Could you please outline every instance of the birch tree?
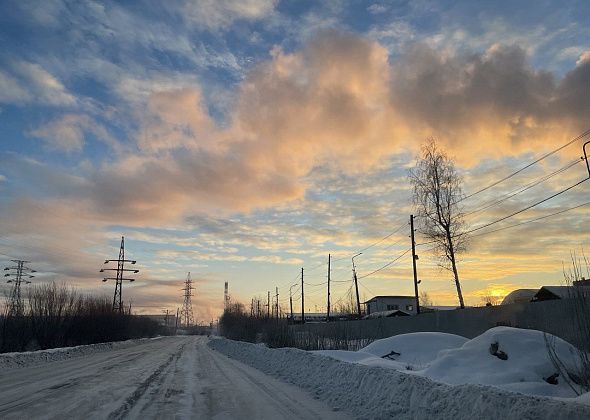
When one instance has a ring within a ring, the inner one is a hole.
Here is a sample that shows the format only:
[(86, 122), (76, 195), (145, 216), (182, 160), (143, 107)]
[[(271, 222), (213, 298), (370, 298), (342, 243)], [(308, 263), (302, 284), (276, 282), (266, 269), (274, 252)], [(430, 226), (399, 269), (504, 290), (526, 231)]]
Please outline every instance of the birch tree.
[(439, 265), (452, 272), (460, 306), (464, 309), (464, 303), (457, 264), (457, 254), (466, 250), (466, 240), (464, 216), (459, 204), (463, 196), (461, 186), (462, 180), (455, 167), (454, 163), (443, 150), (439, 148), (434, 138), (429, 138), (424, 146), (414, 168), (410, 170), (410, 178), (413, 188), (413, 202), (416, 209), (418, 231), (424, 235), (433, 245), (433, 250), (439, 258)]

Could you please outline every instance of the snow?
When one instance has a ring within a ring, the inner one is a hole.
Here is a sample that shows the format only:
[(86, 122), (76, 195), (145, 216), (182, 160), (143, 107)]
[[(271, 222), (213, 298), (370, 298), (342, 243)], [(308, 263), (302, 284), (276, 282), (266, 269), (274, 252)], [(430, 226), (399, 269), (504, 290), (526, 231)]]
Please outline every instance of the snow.
[(138, 339), (115, 342), (108, 342), (70, 347), (66, 347), (26, 352), (18, 352), (4, 353), (0, 354), (0, 369), (7, 369), (32, 366), (42, 364), (51, 361), (56, 361), (85, 356), (90, 354), (125, 348), (144, 342), (146, 340), (154, 340), (162, 337), (156, 337), (149, 339)]
[[(269, 374), (304, 388), (336, 409), (347, 411), (359, 418), (408, 418), (421, 419), (444, 418), (463, 419), (484, 418), (521, 419), (590, 419), (590, 406), (584, 404), (585, 398), (560, 399), (516, 393), (561, 395), (545, 390), (541, 376), (545, 374), (547, 365), (542, 362), (541, 350), (529, 351), (534, 346), (546, 349), (541, 333), (501, 327), (495, 328), (472, 340), (448, 334), (428, 333), (407, 334), (377, 341), (357, 352), (336, 351), (310, 352), (292, 348), (270, 349), (264, 346), (222, 339), (211, 340), (209, 345), (220, 352)], [(490, 340), (498, 340), (500, 349), (508, 354), (508, 360), (501, 360), (489, 353)], [(406, 371), (404, 365), (413, 363), (412, 356), (423, 367), (421, 371)], [(401, 353), (397, 361), (380, 358), (393, 350)], [(558, 352), (569, 351), (569, 344), (558, 342)], [(461, 365), (459, 358), (472, 354), (468, 357), (471, 367)], [(433, 380), (425, 374), (426, 370), (437, 379)], [(545, 385), (562, 390), (562, 385)], [(409, 348), (415, 355), (403, 355)], [(526, 371), (525, 382), (518, 381)], [(494, 381), (494, 386), (481, 384)], [(510, 373), (514, 368), (518, 373)], [(492, 376), (488, 382), (486, 375)]]
[[(452, 385), (467, 384), (491, 385), (507, 390), (533, 395), (572, 398), (577, 395), (562, 378), (557, 378), (557, 385), (550, 384), (544, 380), (557, 372), (549, 358), (543, 333), (539, 331), (506, 327), (496, 327), (471, 340), (452, 334), (427, 332), (404, 334), (376, 341), (356, 352), (340, 351), (319, 351), (315, 353), (348, 362), (393, 369)], [(551, 335), (558, 357), (568, 366), (575, 366), (576, 349), (568, 343)], [(491, 343), (498, 343), (498, 349), (507, 354), (508, 358), (504, 361), (490, 353)], [(382, 357), (393, 352), (397, 352), (386, 359)]]
[(206, 347), (207, 338), (200, 336), (179, 336), (143, 341), (130, 347), (85, 354), (85, 356), (3, 371), (0, 375), (0, 416), (1, 420), (20, 419), (185, 419), (306, 419), (347, 420), (348, 416), (334, 410), (297, 387), (274, 379), (251, 367), (230, 359)]

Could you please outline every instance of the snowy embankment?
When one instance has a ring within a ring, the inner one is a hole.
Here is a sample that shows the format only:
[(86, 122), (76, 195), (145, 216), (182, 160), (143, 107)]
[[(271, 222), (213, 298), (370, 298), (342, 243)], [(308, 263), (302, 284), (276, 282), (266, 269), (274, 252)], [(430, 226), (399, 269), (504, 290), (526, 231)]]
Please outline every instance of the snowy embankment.
[[(291, 348), (269, 349), (264, 346), (222, 339), (212, 340), (208, 345), (224, 354), (267, 373), (304, 388), (333, 407), (350, 412), (359, 418), (389, 418), (394, 417), (424, 419), (440, 418), (471, 419), (480, 416), (484, 418), (521, 419), (553, 419), (557, 418), (582, 419), (590, 418), (590, 407), (574, 401), (520, 394), (495, 387), (456, 380), (462, 375), (476, 377), (480, 383), (487, 374), (497, 384), (504, 381), (513, 382), (510, 378), (512, 367), (496, 368), (495, 372), (476, 370), (492, 368), (477, 358), (468, 357), (469, 352), (483, 351), (483, 341), (504, 338), (492, 335), (503, 330), (493, 329), (474, 340), (447, 334), (429, 333), (422, 337), (410, 334), (396, 344), (395, 337), (377, 341), (358, 352), (330, 351), (319, 354)], [(511, 344), (499, 342), (499, 351), (504, 351), (509, 357), (505, 361), (489, 353), (490, 342), (481, 357), (504, 363), (517, 357)], [(407, 370), (419, 366), (433, 375), (437, 372), (449, 382), (435, 381), (417, 371)], [(517, 379), (517, 383), (535, 383), (543, 387), (532, 375)], [(526, 370), (539, 368), (532, 362), (520, 370), (520, 375)], [(535, 360), (536, 354), (525, 354), (520, 358), (521, 364), (528, 357)], [(381, 357), (386, 355), (397, 360), (388, 360)], [(521, 337), (525, 347), (528, 337)], [(393, 349), (389, 342), (393, 341), (396, 345)], [(468, 367), (476, 359), (478, 364)], [(534, 375), (541, 375), (545, 373), (535, 371)], [(525, 387), (528, 392), (535, 387)], [(521, 391), (516, 385), (513, 390)]]
[(145, 339), (138, 339), (115, 342), (109, 342), (86, 345), (50, 349), (26, 352), (16, 352), (0, 354), (0, 369), (8, 369), (32, 366), (52, 361), (57, 361), (80, 357), (95, 353), (127, 348), (152, 339)]
[[(541, 331), (504, 327), (495, 327), (471, 340), (453, 334), (426, 332), (403, 334), (375, 341), (359, 351), (318, 351), (314, 353), (348, 362), (393, 369), (413, 375), (426, 377), (433, 380), (451, 385), (468, 384), (491, 385), (504, 389), (531, 395), (570, 398), (577, 397), (576, 393), (558, 373), (550, 360), (544, 335)], [(561, 361), (572, 370), (576, 371), (577, 350), (571, 345), (563, 340), (553, 336), (548, 336), (555, 348), (556, 353)]]

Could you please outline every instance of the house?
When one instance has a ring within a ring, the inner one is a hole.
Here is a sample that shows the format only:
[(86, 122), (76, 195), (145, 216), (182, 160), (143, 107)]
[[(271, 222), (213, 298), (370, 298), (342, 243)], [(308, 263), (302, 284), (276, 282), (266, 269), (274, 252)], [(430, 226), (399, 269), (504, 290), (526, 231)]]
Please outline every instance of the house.
[(402, 311), (410, 315), (416, 315), (417, 311), (415, 305), (416, 301), (414, 296), (376, 296), (364, 303), (367, 316), (377, 312), (394, 311)]
[(577, 286), (545, 286), (541, 287), (533, 297), (531, 301), (535, 302), (538, 301), (551, 300), (572, 298), (577, 297), (590, 297), (590, 287), (584, 285), (580, 286), (576, 285)]

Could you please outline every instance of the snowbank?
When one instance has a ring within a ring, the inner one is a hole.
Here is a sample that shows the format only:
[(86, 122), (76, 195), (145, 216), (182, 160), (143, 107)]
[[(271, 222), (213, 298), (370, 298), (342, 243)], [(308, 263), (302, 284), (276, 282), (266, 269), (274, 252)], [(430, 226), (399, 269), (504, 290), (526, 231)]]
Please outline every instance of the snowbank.
[(26, 367), (41, 364), (52, 361), (66, 360), (72, 358), (84, 356), (89, 354), (130, 347), (150, 339), (136, 339), (117, 342), (110, 342), (85, 345), (42, 350), (29, 352), (17, 352), (0, 354), (0, 369), (8, 369)]
[(302, 387), (319, 399), (324, 401), (334, 408), (345, 410), (360, 418), (379, 419), (383, 418), (446, 419), (500, 418), (505, 419), (548, 419), (565, 418), (569, 420), (590, 418), (590, 407), (573, 402), (518, 394), (492, 387), (472, 384), (454, 386), (436, 382), (424, 377), (357, 363), (347, 363), (328, 357), (296, 349), (270, 349), (263, 346), (222, 339), (216, 339), (209, 342), (210, 347), (273, 376)]
[[(320, 351), (316, 353), (343, 361), (393, 369), (428, 378), (451, 385), (466, 384), (492, 385), (508, 390), (533, 395), (569, 398), (576, 397), (576, 394), (561, 377), (556, 377), (553, 385), (545, 381), (557, 372), (548, 356), (544, 335), (541, 331), (502, 327), (496, 327), (471, 340), (456, 335), (440, 333), (418, 333), (404, 334), (376, 341), (357, 352), (338, 351)], [(559, 358), (568, 366), (575, 366), (576, 351), (574, 347), (557, 337), (552, 337)], [(496, 356), (489, 352), (493, 343), (497, 343)]]

